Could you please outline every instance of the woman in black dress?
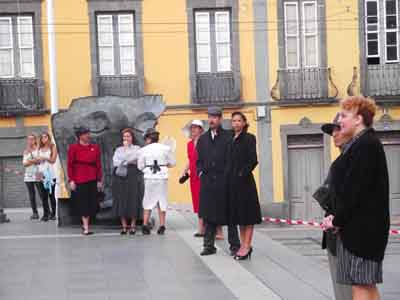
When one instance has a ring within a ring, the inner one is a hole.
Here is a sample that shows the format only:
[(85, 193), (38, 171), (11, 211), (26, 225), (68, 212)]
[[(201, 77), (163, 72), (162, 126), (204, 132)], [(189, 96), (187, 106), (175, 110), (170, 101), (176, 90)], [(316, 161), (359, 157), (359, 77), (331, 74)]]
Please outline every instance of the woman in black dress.
[(240, 112), (234, 112), (232, 115), (233, 138), (228, 148), (227, 163), (227, 173), (229, 212), (229, 220), (232, 225), (240, 225), (240, 230), (241, 246), (234, 258), (236, 260), (242, 260), (251, 258), (252, 250), (252, 241), (254, 225), (261, 223), (261, 211), (255, 181), (252, 172), (257, 165), (256, 139), (255, 136), (247, 132), (248, 126), (247, 120), (244, 114)]

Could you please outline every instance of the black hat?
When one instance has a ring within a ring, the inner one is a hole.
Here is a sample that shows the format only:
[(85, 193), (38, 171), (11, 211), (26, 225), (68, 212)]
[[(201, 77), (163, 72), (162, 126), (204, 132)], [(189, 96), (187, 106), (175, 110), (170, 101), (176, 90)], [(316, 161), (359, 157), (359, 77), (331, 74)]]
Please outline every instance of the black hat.
[(79, 137), (83, 134), (91, 132), (90, 131), (90, 129), (86, 127), (82, 126), (77, 127), (75, 129), (75, 133), (77, 137)]
[(153, 128), (149, 128), (145, 131), (144, 136), (145, 139), (151, 135), (159, 135), (159, 132), (157, 131)]
[(214, 116), (218, 116), (221, 117), (222, 115), (222, 108), (218, 107), (209, 107), (208, 110), (208, 115)]
[(340, 129), (340, 124), (338, 123), (339, 117), (339, 113), (337, 113), (335, 117), (332, 122), (333, 123), (328, 123), (324, 124), (321, 126), (321, 130), (325, 133), (329, 135), (332, 135), (334, 129)]

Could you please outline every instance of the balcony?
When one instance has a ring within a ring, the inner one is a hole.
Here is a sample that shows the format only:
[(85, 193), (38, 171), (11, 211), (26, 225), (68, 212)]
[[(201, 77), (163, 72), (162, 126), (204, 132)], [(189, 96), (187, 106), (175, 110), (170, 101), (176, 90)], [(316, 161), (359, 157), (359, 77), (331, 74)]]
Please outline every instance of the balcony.
[(141, 79), (136, 76), (124, 76), (119, 75), (115, 76), (97, 76), (97, 87), (99, 96), (114, 96), (139, 97), (144, 94), (142, 88)]
[(196, 85), (195, 94), (192, 98), (194, 104), (212, 104), (236, 103), (240, 103), (240, 76), (235, 77), (234, 72), (226, 72), (222, 73), (196, 73)]
[(366, 71), (366, 77), (364, 90), (364, 94), (378, 99), (393, 98), (393, 96), (397, 96), (398, 99), (400, 95), (400, 64), (396, 64), (374, 65), (368, 65)]
[(322, 68), (318, 67), (318, 68), (287, 69), (278, 69), (277, 80), (271, 91), (272, 98), (276, 100), (298, 102), (332, 102), (338, 93), (337, 87), (335, 85), (332, 81), (330, 68)]
[(43, 89), (43, 82), (38, 79), (0, 79), (0, 114), (3, 115), (30, 114), (39, 114), (45, 112), (44, 108)]

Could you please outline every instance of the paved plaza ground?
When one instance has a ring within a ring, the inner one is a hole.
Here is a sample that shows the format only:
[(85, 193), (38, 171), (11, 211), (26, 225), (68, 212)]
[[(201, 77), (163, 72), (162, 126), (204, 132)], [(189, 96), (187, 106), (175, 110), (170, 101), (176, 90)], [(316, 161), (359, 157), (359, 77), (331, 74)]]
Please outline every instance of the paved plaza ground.
[[(332, 299), (332, 290), (326, 255), (320, 248), (321, 233), (319, 229), (304, 227), (293, 227), (264, 224), (257, 227), (254, 238), (254, 253), (251, 261), (236, 262), (228, 254), (228, 247), (226, 241), (218, 241), (218, 255), (207, 257), (199, 257), (202, 241), (193, 237), (195, 229), (195, 219), (192, 213), (169, 211), (166, 236), (157, 236), (154, 231), (150, 236), (142, 236), (140, 232), (135, 236), (120, 236), (118, 228), (94, 227), (95, 235), (87, 237), (81, 236), (79, 227), (69, 227), (57, 228), (56, 223), (29, 222), (29, 211), (7, 211), (11, 223), (0, 224), (0, 300), (67, 300), (86, 300), (165, 299), (192, 299), (205, 300), (242, 299), (246, 300), (271, 299), (299, 300)], [(400, 236), (392, 236), (384, 265), (384, 284), (380, 287), (384, 300), (400, 300)]]

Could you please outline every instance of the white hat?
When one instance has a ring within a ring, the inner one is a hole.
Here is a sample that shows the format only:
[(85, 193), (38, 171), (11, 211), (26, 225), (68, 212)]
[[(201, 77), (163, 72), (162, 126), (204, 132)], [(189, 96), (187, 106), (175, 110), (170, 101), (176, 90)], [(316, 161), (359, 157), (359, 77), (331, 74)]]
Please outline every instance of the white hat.
[(203, 129), (204, 129), (204, 125), (202, 121), (200, 120), (194, 120), (191, 122), (191, 126), (193, 125), (201, 127)]

